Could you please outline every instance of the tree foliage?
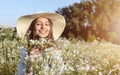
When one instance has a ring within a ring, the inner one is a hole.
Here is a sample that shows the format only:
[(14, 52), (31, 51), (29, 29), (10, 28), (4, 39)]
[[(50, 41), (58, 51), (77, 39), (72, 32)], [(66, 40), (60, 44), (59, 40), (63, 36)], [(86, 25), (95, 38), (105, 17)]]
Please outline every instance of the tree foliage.
[(59, 8), (56, 12), (63, 15), (65, 17), (67, 24), (67, 25), (64, 32), (63, 31), (63, 36), (67, 37), (67, 38), (71, 37), (76, 38), (82, 39), (81, 38), (85, 40), (85, 41), (89, 40), (90, 42), (90, 39), (88, 39), (92, 36), (95, 39), (99, 38), (100, 40), (103, 39), (107, 41), (109, 41), (115, 43), (119, 43), (119, 39), (118, 39), (120, 36), (119, 37), (120, 32), (118, 28), (119, 26), (120, 28), (120, 22), (119, 24), (120, 16), (120, 10), (119, 12), (120, 6), (119, 7), (120, 3), (120, 2), (115, 0), (83, 0), (79, 3), (76, 3), (72, 5), (71, 5), (68, 7), (61, 8), (61, 9)]

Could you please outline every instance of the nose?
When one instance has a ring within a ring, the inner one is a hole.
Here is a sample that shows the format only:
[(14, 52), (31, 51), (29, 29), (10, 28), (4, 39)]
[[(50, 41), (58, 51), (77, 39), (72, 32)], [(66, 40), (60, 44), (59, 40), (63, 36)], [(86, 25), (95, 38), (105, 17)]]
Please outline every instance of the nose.
[(41, 26), (41, 29), (44, 29), (45, 25), (43, 23)]

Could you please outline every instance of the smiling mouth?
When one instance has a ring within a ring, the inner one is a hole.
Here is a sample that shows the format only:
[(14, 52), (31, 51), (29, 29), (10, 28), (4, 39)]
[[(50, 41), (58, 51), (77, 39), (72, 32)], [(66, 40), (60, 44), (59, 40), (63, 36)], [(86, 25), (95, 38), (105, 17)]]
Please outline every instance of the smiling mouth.
[(39, 30), (40, 35), (41, 34), (44, 34), (48, 31), (43, 31)]

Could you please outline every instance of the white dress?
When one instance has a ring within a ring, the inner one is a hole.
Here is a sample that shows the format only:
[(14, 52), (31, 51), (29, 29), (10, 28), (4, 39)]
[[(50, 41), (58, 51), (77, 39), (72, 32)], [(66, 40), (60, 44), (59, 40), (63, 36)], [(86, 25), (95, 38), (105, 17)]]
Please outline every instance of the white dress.
[[(51, 49), (46, 49), (45, 52), (42, 53), (37, 56), (41, 58), (38, 59), (42, 59), (42, 64), (36, 67), (41, 68), (40, 73), (40, 74), (45, 75), (61, 75), (61, 74), (64, 70), (64, 62), (62, 60), (61, 54), (61, 50), (51, 51), (49, 50)], [(26, 66), (24, 62), (25, 58), (27, 54), (25, 53), (27, 53), (25, 48), (23, 48), (21, 52), (21, 56), (20, 54), (21, 57), (20, 62), (18, 66), (18, 75), (29, 75), (24, 73), (26, 72), (24, 72), (26, 68)], [(35, 75), (37, 74), (32, 74)], [(38, 75), (38, 72), (37, 73)]]

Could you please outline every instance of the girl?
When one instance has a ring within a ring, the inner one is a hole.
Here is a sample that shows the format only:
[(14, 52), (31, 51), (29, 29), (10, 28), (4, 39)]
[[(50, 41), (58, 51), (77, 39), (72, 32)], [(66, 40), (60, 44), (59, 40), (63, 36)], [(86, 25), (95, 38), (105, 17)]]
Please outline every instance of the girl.
[[(45, 38), (48, 40), (50, 39), (51, 41), (54, 45), (47, 46), (44, 48), (44, 52), (41, 51), (41, 49), (35, 46), (32, 48), (31, 49), (30, 54), (27, 50), (30, 46), (29, 42), (27, 46), (28, 47), (26, 47), (22, 49), (20, 62), (18, 66), (18, 75), (26, 75), (31, 74), (33, 75), (37, 73), (35, 69), (33, 69), (32, 71), (28, 69), (31, 65), (30, 66), (30, 61), (28, 61), (25, 63), (23, 63), (25, 59), (25, 58), (28, 54), (30, 58), (31, 57), (35, 55), (39, 56), (40, 58), (44, 59), (44, 62), (43, 61), (41, 65), (38, 66), (42, 68), (41, 69), (40, 74), (45, 75), (58, 75), (62, 73), (64, 66), (62, 59), (60, 55), (61, 55), (61, 49), (60, 51), (56, 43), (55, 42), (62, 33), (65, 27), (65, 21), (64, 17), (58, 14), (54, 13), (45, 12), (43, 13), (38, 13), (30, 15), (26, 15), (19, 18), (17, 22), (17, 32), (20, 37), (20, 38), (24, 38), (26, 33), (30, 31), (30, 33), (27, 39), (28, 40), (36, 40), (41, 41), (40, 38), (40, 37)], [(47, 57), (45, 58), (44, 58), (44, 54)], [(53, 52), (51, 56), (50, 52)], [(38, 63), (40, 62), (39, 60)], [(34, 62), (36, 62), (35, 60)], [(53, 61), (50, 61), (51, 60)]]

